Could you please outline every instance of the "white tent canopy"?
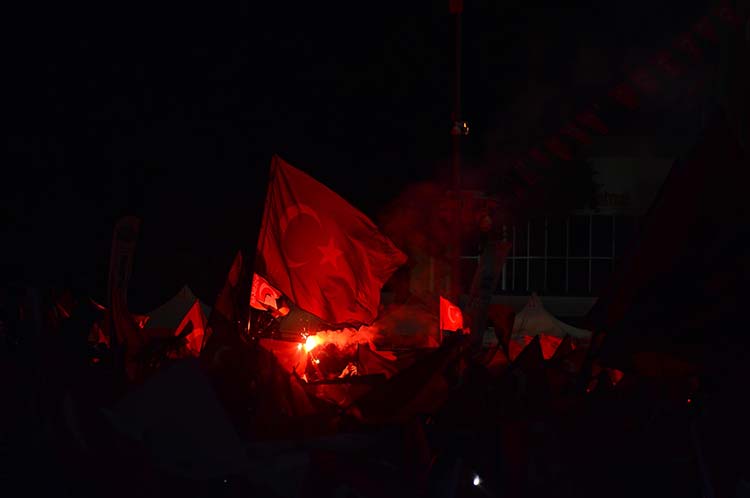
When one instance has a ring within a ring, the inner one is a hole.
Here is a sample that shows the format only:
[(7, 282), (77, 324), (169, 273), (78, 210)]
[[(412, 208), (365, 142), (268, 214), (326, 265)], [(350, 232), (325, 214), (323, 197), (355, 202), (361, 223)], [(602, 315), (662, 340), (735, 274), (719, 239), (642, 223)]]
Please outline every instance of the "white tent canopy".
[[(146, 329), (153, 328), (174, 328), (178, 326), (187, 313), (190, 308), (195, 302), (197, 298), (188, 286), (184, 285), (175, 296), (148, 314), (149, 320), (146, 325)], [(200, 305), (205, 316), (209, 316), (211, 308), (201, 301)]]
[(527, 336), (534, 336), (539, 334), (543, 334), (561, 337), (568, 335), (575, 339), (590, 339), (592, 335), (590, 331), (577, 328), (562, 322), (549, 313), (544, 307), (540, 299), (536, 294), (532, 294), (523, 309), (517, 313), (514, 321), (512, 337)]

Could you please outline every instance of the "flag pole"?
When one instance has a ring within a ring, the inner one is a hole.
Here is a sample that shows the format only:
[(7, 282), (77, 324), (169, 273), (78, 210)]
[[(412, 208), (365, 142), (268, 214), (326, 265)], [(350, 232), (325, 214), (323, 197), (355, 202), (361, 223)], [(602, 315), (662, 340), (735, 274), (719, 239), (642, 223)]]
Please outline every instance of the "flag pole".
[(461, 219), (462, 211), (461, 188), (461, 171), (460, 138), (466, 131), (461, 121), (461, 18), (463, 7), (463, 0), (450, 0), (450, 12), (455, 16), (455, 65), (453, 121), (451, 132), (452, 138), (452, 161), (451, 176), (456, 203), (455, 208), (453, 233), (454, 245), (451, 265), (450, 294), (454, 301), (460, 305), (461, 289), (460, 261), (461, 263), (462, 232)]

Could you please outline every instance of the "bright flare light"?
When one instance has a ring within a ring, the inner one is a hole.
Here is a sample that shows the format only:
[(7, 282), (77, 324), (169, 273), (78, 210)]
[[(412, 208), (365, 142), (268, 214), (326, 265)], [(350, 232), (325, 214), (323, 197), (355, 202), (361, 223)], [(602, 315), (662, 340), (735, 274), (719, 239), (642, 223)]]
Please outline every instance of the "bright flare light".
[(474, 486), (478, 486), (481, 484), (481, 480), (479, 476), (477, 475), (475, 475), (473, 479), (473, 484)]
[(320, 339), (316, 336), (312, 335), (307, 337), (304, 346), (305, 351), (308, 352), (312, 351), (314, 349), (320, 344)]

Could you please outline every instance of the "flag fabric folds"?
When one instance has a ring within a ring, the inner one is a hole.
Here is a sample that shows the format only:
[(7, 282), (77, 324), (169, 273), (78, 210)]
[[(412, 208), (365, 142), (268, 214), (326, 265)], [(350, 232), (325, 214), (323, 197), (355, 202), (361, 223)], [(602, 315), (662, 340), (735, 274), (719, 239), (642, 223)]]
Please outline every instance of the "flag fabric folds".
[(507, 354), (508, 351), (516, 315), (515, 311), (512, 307), (498, 303), (491, 303), (488, 309), (488, 317), (494, 328), (499, 341)]
[(319, 317), (331, 325), (356, 326), (372, 323), (377, 314), (382, 286), (399, 266), (404, 264), (408, 258), (386, 237), (380, 233), (372, 221), (342, 198), (319, 182), (275, 156), (272, 161), (269, 184), (257, 250), (258, 259), (256, 268), (268, 281), (300, 308)]
[(110, 338), (115, 337), (117, 342), (123, 349), (124, 365), (126, 373), (131, 380), (135, 380), (143, 373), (141, 364), (138, 359), (146, 343), (145, 337), (139, 327), (132, 315), (128, 311), (125, 302), (124, 294), (121, 289), (116, 287), (112, 289), (112, 306), (109, 313), (109, 320), (113, 329), (110, 333)]
[(243, 259), (242, 251), (238, 251), (233, 261), (229, 271), (224, 285), (217, 298), (209, 320), (211, 326), (214, 326), (217, 319), (222, 319), (231, 323), (235, 323), (239, 320), (246, 319), (245, 312), (245, 308), (248, 302), (242, 299), (243, 291), (246, 284), (245, 280), (247, 272), (247, 269)]
[(254, 272), (252, 282), (250, 298), (250, 306), (255, 309), (263, 311), (274, 310), (278, 310), (278, 305), (277, 301), (282, 296), (281, 292), (274, 288), (267, 280), (255, 273)]
[(207, 320), (200, 305), (200, 302), (197, 298), (194, 303), (184, 317), (181, 322), (175, 330), (175, 336), (185, 338), (186, 342), (185, 346), (188, 354), (195, 357), (199, 357), (205, 341), (205, 333)]
[(463, 320), (463, 316), (460, 308), (441, 296), (440, 299), (440, 331), (456, 331), (464, 328)]

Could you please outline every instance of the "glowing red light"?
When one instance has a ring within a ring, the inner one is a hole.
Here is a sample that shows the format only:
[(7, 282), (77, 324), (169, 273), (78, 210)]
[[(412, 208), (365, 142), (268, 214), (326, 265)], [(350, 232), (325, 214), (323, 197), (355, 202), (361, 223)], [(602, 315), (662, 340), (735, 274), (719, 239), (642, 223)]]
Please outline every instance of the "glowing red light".
[(308, 336), (304, 345), (305, 351), (308, 352), (312, 351), (314, 349), (321, 343), (320, 339), (316, 336)]
[(687, 401), (688, 404), (691, 404), (692, 403), (692, 399), (690, 398), (688, 398)]

